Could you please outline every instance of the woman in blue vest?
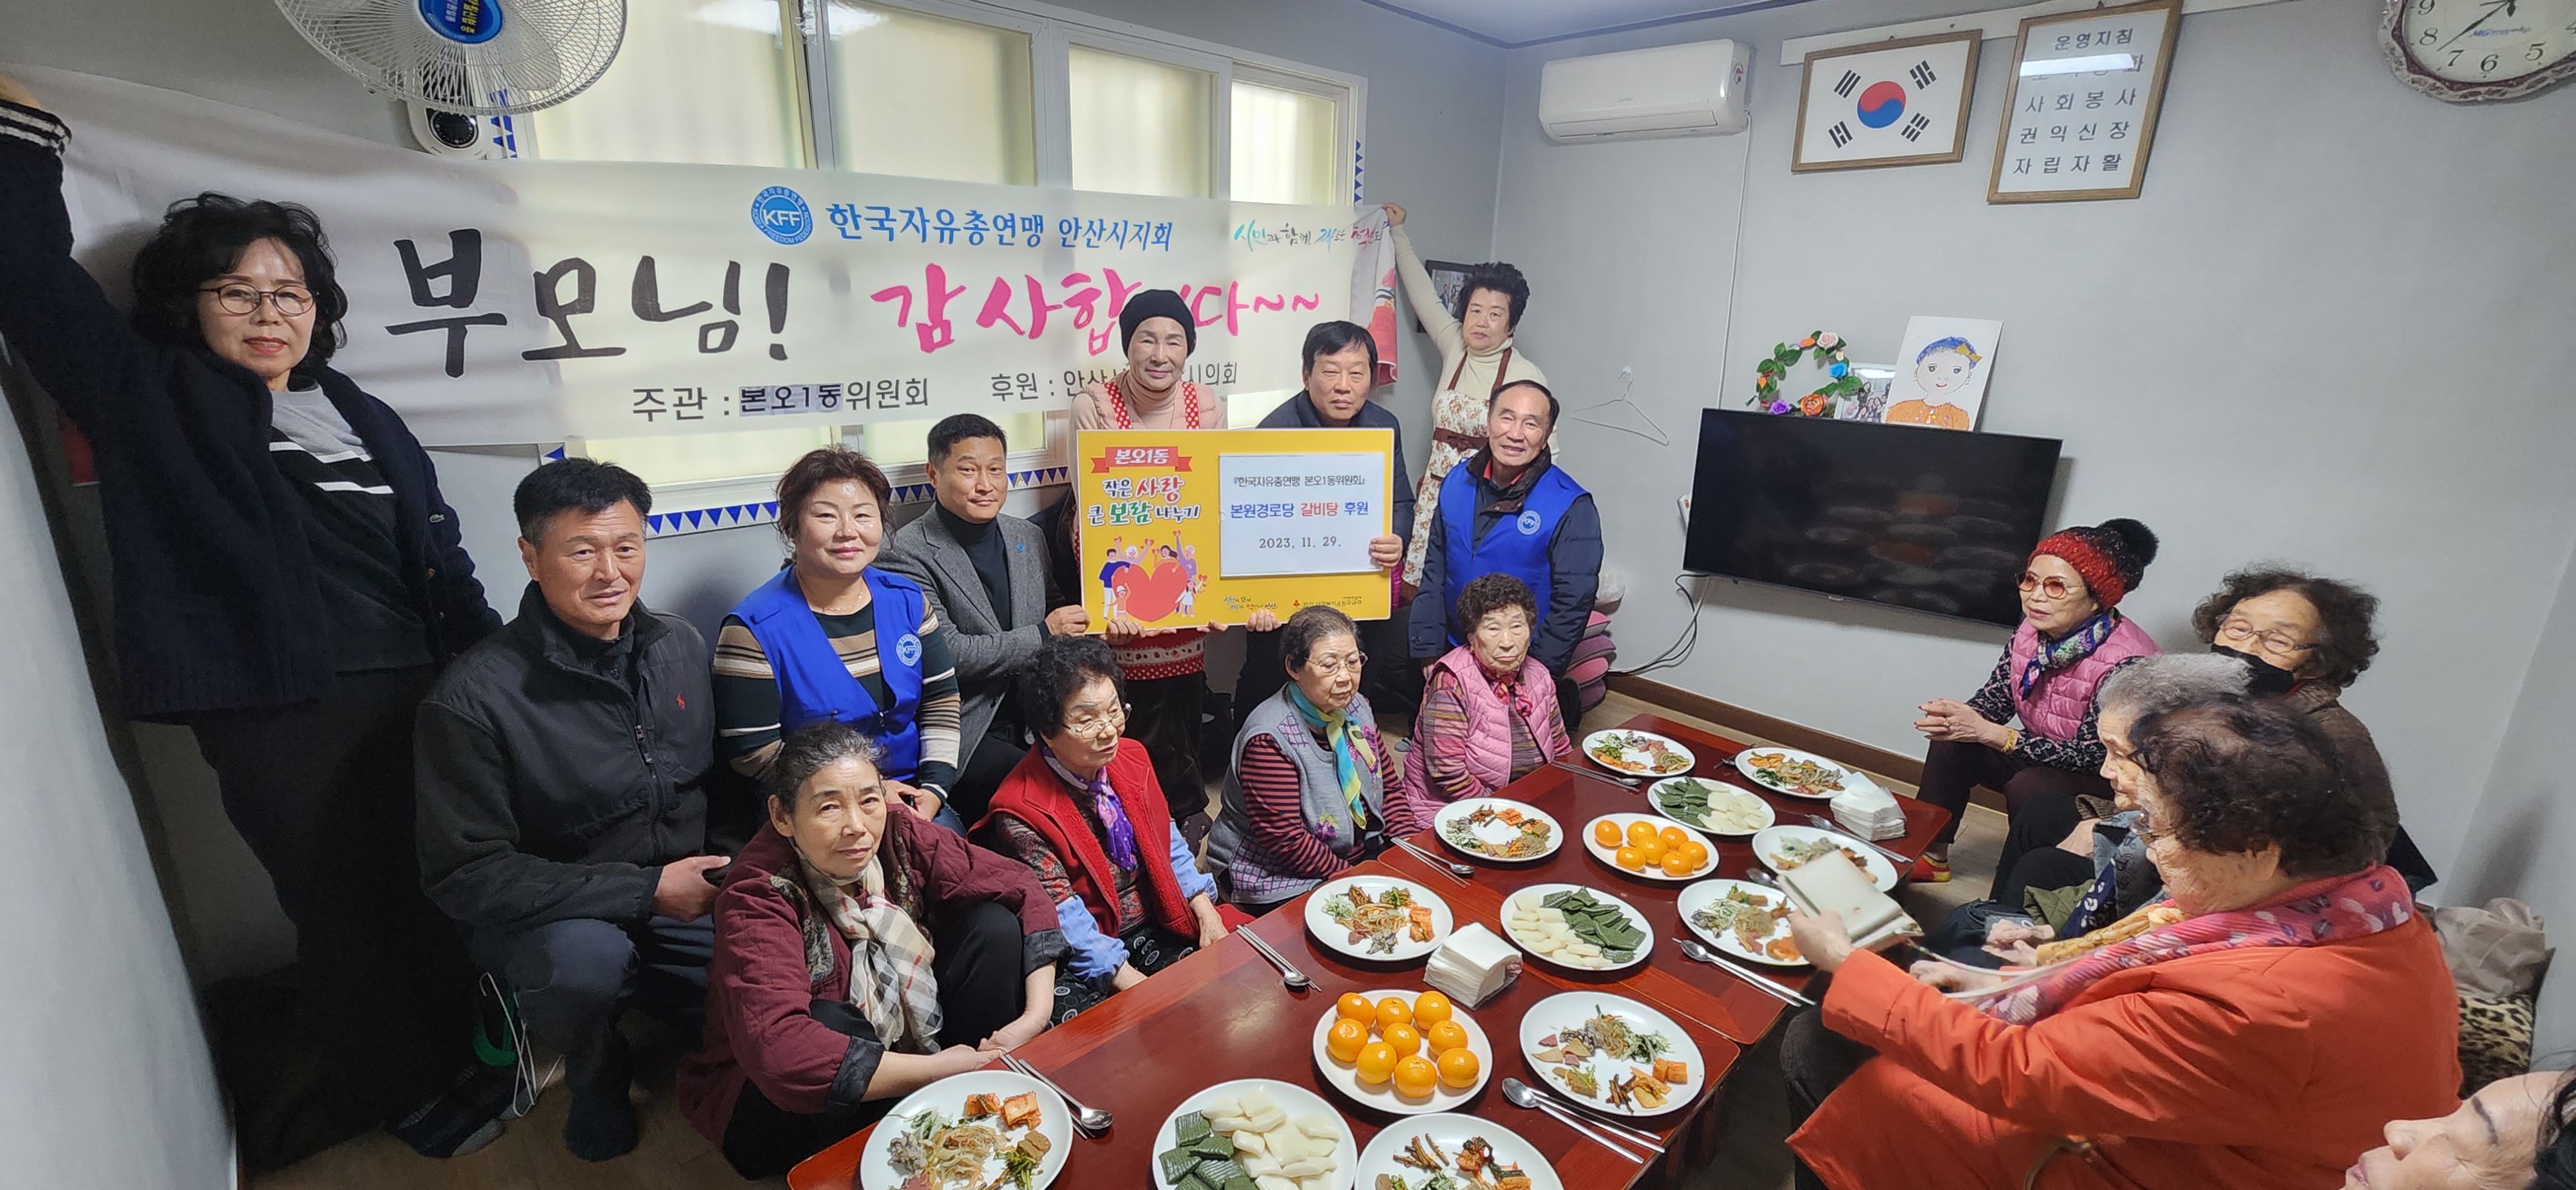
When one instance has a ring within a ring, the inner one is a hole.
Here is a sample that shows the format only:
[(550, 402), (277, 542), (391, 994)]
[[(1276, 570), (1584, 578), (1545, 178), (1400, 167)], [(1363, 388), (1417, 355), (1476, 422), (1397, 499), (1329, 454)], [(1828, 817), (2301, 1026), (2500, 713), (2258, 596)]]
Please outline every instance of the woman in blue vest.
[(722, 623), (714, 651), (713, 676), (718, 753), (745, 777), (760, 778), (775, 758), (783, 736), (806, 724), (826, 720), (849, 723), (875, 739), (887, 753), (879, 768), (889, 791), (924, 816), (963, 833), (963, 825), (945, 803), (959, 760), (961, 699), (946, 637), (916, 583), (872, 566), (886, 535), (891, 486), (881, 470), (860, 452), (836, 446), (808, 452), (779, 480), (779, 530), (793, 551), (787, 565), (738, 604)]
[(1440, 487), (1422, 573), (1422, 593), (1409, 611), (1408, 652), (1423, 670), (1466, 641), (1469, 628), (1457, 618), (1458, 599), (1471, 580), (1493, 572), (1518, 578), (1536, 598), (1538, 613), (1528, 652), (1554, 678), (1561, 716), (1570, 731), (1582, 716), (1573, 685), (1563, 677), (1593, 608), (1603, 553), (1599, 514), (1592, 496), (1553, 462), (1547, 443), (1558, 413), (1558, 400), (1540, 383), (1514, 380), (1489, 398), (1486, 448), (1452, 468)]

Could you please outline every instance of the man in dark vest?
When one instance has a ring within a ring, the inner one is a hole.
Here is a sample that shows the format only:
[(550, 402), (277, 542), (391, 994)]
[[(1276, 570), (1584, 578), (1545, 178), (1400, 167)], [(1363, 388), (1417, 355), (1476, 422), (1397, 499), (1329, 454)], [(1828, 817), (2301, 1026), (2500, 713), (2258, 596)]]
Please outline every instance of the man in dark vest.
[(1456, 601), (1469, 580), (1495, 571), (1518, 577), (1541, 601), (1541, 617), (1531, 639), (1530, 652), (1556, 679), (1558, 703), (1569, 732), (1575, 732), (1581, 714), (1574, 687), (1564, 676), (1574, 649), (1584, 633), (1596, 594), (1603, 551), (1599, 516), (1592, 495), (1553, 463), (1546, 445), (1560, 409), (1556, 398), (1540, 383), (1525, 380), (1508, 383), (1489, 398), (1487, 447), (1454, 467), (1441, 485), (1425, 552), (1421, 594), (1410, 608), (1409, 651), (1418, 666), (1426, 667), (1465, 640), (1466, 628), (1455, 619)]

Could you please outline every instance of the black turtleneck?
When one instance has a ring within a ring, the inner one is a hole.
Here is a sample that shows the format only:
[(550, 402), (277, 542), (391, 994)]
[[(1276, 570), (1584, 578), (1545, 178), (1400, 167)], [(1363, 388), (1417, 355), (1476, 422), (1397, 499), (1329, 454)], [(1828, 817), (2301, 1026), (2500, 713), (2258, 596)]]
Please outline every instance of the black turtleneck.
[(1008, 632), (1014, 628), (1010, 580), (1003, 539), (996, 520), (978, 523), (969, 521), (953, 513), (943, 504), (937, 504), (934, 511), (951, 535), (965, 550), (986, 592), (1000, 631)]

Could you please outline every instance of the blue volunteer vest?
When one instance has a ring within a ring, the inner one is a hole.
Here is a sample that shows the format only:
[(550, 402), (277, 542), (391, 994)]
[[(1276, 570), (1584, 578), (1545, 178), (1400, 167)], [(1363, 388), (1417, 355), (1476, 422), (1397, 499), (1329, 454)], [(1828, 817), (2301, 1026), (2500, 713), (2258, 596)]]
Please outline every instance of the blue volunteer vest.
[(1443, 600), (1449, 627), (1448, 644), (1454, 648), (1464, 643), (1464, 632), (1456, 613), (1458, 599), (1468, 581), (1482, 574), (1499, 572), (1515, 576), (1530, 588), (1544, 617), (1553, 585), (1548, 547), (1567, 509), (1586, 492), (1561, 469), (1551, 464), (1534, 485), (1518, 516), (1499, 518), (1481, 541), (1471, 541), (1478, 502), (1478, 480), (1471, 460), (1463, 460), (1446, 475), (1439, 494), (1439, 515), (1444, 528)]
[(891, 708), (881, 708), (840, 659), (796, 583), (790, 566), (745, 597), (731, 612), (746, 624), (771, 664), (780, 694), (782, 734), (824, 719), (845, 722), (872, 736), (887, 752), (879, 770), (887, 777), (910, 782), (917, 770), (921, 753), (917, 723), (922, 685), (924, 595), (914, 582), (870, 567), (862, 572), (870, 592), (880, 673), (895, 701)]

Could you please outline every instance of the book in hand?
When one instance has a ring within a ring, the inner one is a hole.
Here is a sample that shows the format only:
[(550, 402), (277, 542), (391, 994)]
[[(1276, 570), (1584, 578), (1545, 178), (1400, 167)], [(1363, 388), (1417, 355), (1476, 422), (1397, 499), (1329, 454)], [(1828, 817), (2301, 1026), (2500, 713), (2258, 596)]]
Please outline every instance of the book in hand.
[(1878, 890), (1868, 874), (1839, 851), (1830, 851), (1778, 875), (1782, 888), (1800, 912), (1815, 918), (1827, 913), (1839, 914), (1853, 945), (1873, 951), (1921, 935), (1921, 928), (1890, 896)]

